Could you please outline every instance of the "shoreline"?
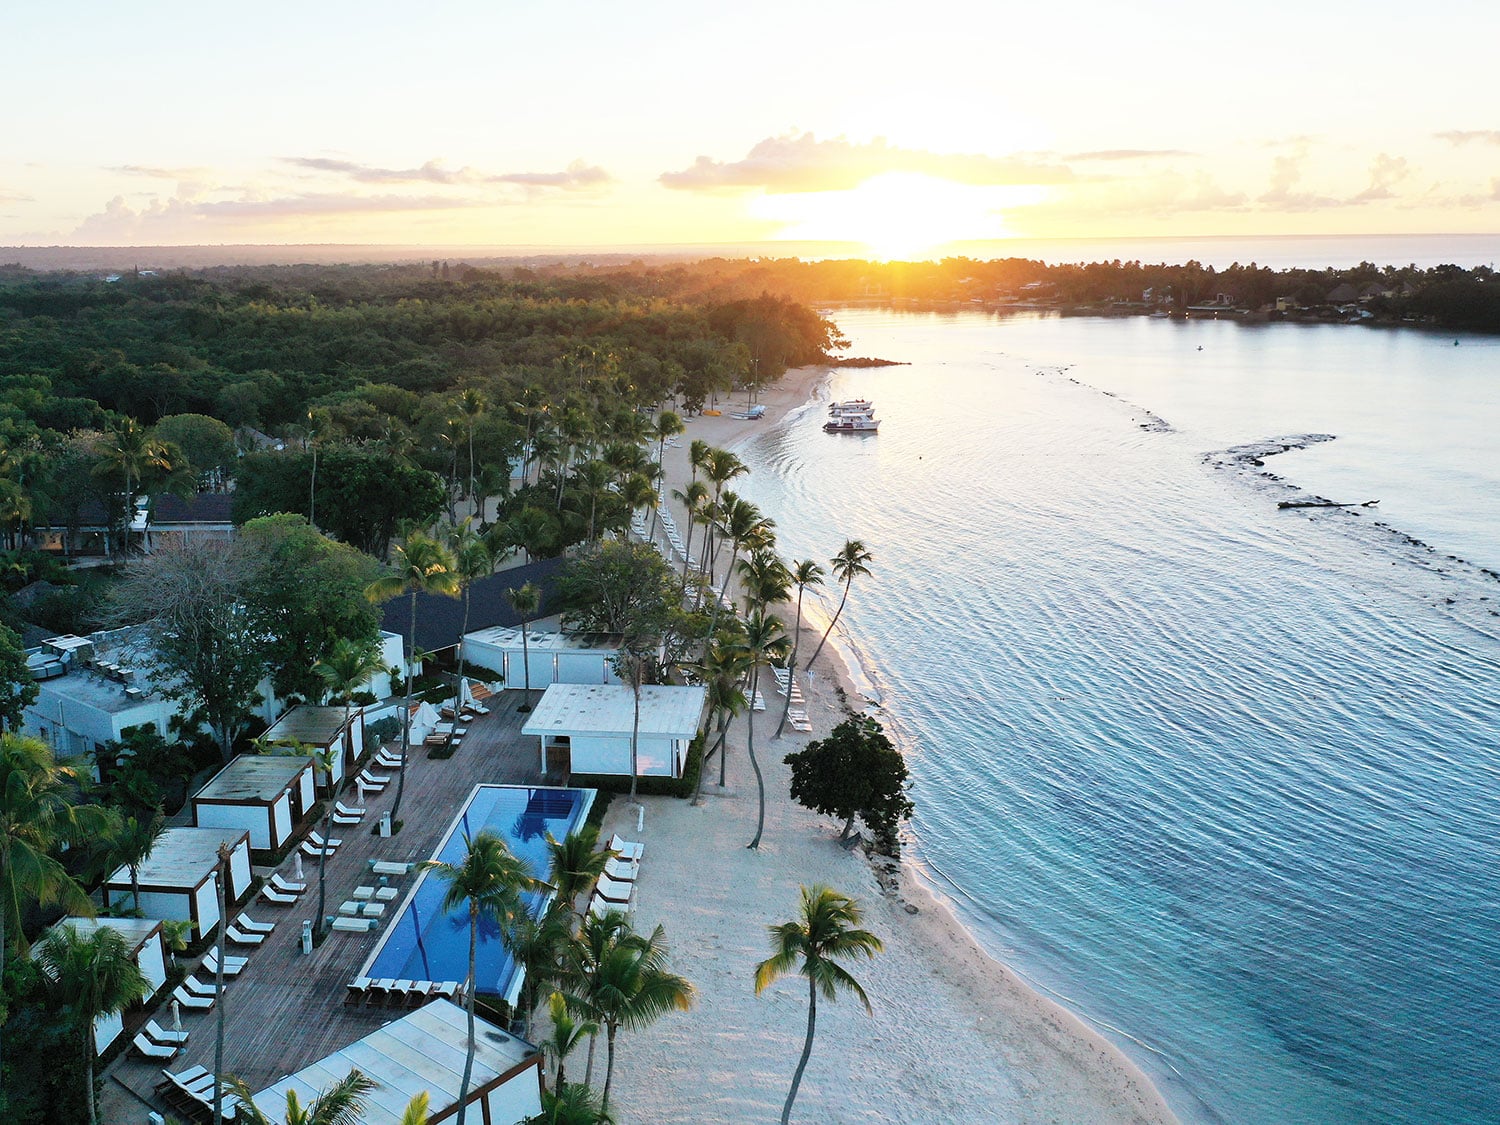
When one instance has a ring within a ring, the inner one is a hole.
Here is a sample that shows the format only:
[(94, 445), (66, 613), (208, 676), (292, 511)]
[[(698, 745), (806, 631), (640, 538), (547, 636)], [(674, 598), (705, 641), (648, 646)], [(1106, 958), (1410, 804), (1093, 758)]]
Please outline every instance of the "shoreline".
[[(807, 1000), (794, 979), (753, 996), (752, 966), (769, 952), (765, 926), (789, 918), (799, 884), (826, 883), (857, 899), (886, 950), (872, 961), (851, 966), (876, 1008), (872, 1019), (850, 997), (820, 1007), (817, 1039), (796, 1107), (799, 1118), (831, 1121), (985, 1120), (1024, 1123), (1062, 1121), (1176, 1123), (1161, 1094), (1131, 1058), (1085, 1021), (985, 951), (914, 861), (874, 862), (837, 845), (837, 825), (791, 802), (784, 754), (824, 735), (842, 718), (844, 700), (861, 709), (867, 694), (855, 682), (856, 673), (879, 695), (846, 642), (836, 636), (803, 684), (814, 733), (772, 739), (782, 697), (763, 682), (767, 711), (754, 713), (756, 753), (766, 774), (765, 839), (757, 852), (744, 848), (757, 822), (756, 786), (745, 755), (749, 725), (743, 716), (731, 728), (726, 787), (716, 786), (720, 764), (709, 762), (702, 804), (647, 797), (644, 833), (621, 807), (606, 818), (605, 829), (646, 843), (638, 893), (637, 928), (665, 925), (675, 970), (696, 984), (700, 997), (690, 1013), (674, 1014), (620, 1042), (610, 1103), (623, 1121), (666, 1122), (765, 1120), (779, 1111), (802, 1041)], [(697, 416), (664, 459), (668, 493), (689, 480), (688, 445), (695, 437), (731, 449), (815, 401), (832, 368), (797, 368), (761, 397), (767, 414), (759, 421)], [(810, 621), (804, 604), (802, 653), (820, 638), (823, 621)]]

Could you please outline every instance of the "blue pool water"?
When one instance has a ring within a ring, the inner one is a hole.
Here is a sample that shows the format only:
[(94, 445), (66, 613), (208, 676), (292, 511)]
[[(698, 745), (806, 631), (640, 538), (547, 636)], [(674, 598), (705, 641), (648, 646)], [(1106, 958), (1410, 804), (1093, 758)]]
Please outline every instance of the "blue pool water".
[[(488, 828), (502, 837), (515, 855), (525, 861), (537, 878), (545, 878), (548, 868), (547, 835), (561, 840), (584, 822), (593, 798), (593, 790), (485, 785), (477, 787), (432, 857), (455, 865), (463, 860), (467, 839)], [(363, 973), (370, 977), (430, 981), (465, 980), (468, 970), (469, 916), (466, 908), (450, 913), (440, 909), (447, 885), (435, 872), (423, 873)], [(515, 969), (494, 922), (481, 919), (476, 955), (476, 989), (479, 994), (508, 997), (515, 979)], [(540, 895), (527, 896), (529, 908), (535, 913), (545, 899)]]

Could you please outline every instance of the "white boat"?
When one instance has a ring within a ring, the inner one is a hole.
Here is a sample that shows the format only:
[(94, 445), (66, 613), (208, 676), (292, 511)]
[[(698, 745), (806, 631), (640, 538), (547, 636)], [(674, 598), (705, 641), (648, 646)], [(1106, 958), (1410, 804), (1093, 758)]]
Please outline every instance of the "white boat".
[(857, 399), (830, 403), (829, 414), (835, 417), (851, 415), (873, 416), (874, 404), (872, 400)]
[(831, 417), (824, 425), (825, 432), (859, 434), (877, 432), (880, 422), (872, 414), (849, 413)]

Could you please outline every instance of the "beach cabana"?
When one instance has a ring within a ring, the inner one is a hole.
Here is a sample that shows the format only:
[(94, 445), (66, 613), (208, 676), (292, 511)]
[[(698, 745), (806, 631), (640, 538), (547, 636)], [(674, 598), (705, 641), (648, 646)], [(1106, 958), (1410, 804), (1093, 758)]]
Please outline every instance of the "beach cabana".
[(194, 822), (197, 827), (246, 829), (249, 833), (251, 847), (260, 850), (276, 850), (289, 840), (295, 826), (315, 802), (313, 760), (305, 756), (274, 755), (240, 755), (221, 770), (192, 799)]
[(262, 739), (269, 745), (284, 746), (295, 743), (307, 748), (311, 754), (337, 746), (341, 751), (335, 763), (333, 782), (337, 784), (354, 769), (364, 745), (364, 721), (362, 709), (356, 707), (350, 713), (342, 706), (299, 705), (290, 709), (269, 728)]
[[(559, 684), (550, 685), (522, 728), (522, 733), (541, 738), (541, 770), (546, 775), (549, 766), (576, 774), (631, 775), (630, 747), (635, 703), (632, 690), (628, 685)], [(643, 685), (640, 690), (640, 710), (637, 743), (638, 775), (681, 778), (690, 742), (698, 731), (706, 699), (704, 686)]]
[[(65, 926), (70, 927), (81, 937), (87, 937), (99, 929), (108, 928), (121, 934), (130, 950), (132, 958), (141, 970), (149, 985), (148, 998), (161, 988), (167, 980), (167, 961), (161, 921), (154, 919), (101, 917), (87, 918), (69, 916), (59, 921), (52, 929)], [(119, 1035), (123, 1029), (122, 1015), (115, 1013), (96, 1020), (94, 1027), (96, 1050), (102, 1053)], [(32, 946), (33, 959), (41, 945), (40, 941)]]
[(498, 626), (467, 633), (463, 641), (463, 655), (468, 665), (487, 669), (500, 675), (508, 688), (523, 688), (525, 667), (530, 669), (530, 686), (534, 689), (544, 688), (554, 683), (616, 684), (621, 682), (613, 663), (620, 650), (620, 636), (607, 634), (578, 634), (529, 631), (524, 646), (520, 629)]
[[(266, 1114), (285, 1108), (288, 1091), (295, 1091), (304, 1106), (355, 1069), (378, 1080), (378, 1085), (366, 1097), (366, 1108), (360, 1120), (367, 1125), (399, 1125), (410, 1099), (425, 1090), (429, 1095), (429, 1120), (448, 1121), (456, 1115), (467, 1046), (465, 1010), (446, 999), (437, 999), (255, 1094), (252, 1101)], [(529, 1119), (541, 1113), (541, 1056), (535, 1047), (480, 1017), (476, 1021), (476, 1051), (467, 1104), (469, 1121), (504, 1125)]]
[[(213, 929), (220, 921), (217, 902), (218, 847), (225, 843), (232, 848), (226, 897), (233, 905), (249, 892), (252, 880), (249, 833), (246, 829), (182, 827), (167, 829), (157, 841), (148, 859), (139, 866), (140, 910), (149, 919), (192, 920), (200, 937)], [(130, 870), (122, 865), (103, 884), (104, 907), (117, 902), (132, 903)]]

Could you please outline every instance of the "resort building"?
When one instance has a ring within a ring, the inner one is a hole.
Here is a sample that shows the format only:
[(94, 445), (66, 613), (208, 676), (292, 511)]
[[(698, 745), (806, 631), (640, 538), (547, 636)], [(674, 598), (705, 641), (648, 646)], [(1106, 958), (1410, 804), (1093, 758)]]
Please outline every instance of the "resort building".
[(303, 756), (269, 754), (237, 756), (191, 798), (194, 825), (201, 828), (228, 828), (248, 831), (251, 849), (274, 852), (290, 840), (297, 824), (315, 803), (313, 759)]
[[(164, 986), (167, 979), (166, 950), (161, 921), (156, 919), (99, 917), (87, 918), (69, 916), (61, 920), (52, 928), (70, 927), (81, 937), (87, 937), (97, 930), (107, 928), (122, 934), (133, 958), (148, 983), (148, 999)], [(94, 1031), (96, 1051), (102, 1053), (123, 1031), (123, 1019), (121, 1013), (112, 1013), (95, 1020)], [(32, 945), (32, 958), (36, 957), (41, 941)]]
[[(631, 733), (635, 724), (636, 704), (632, 688), (625, 684), (595, 685), (556, 683), (549, 686), (521, 731), (541, 739), (541, 768), (544, 775), (551, 769), (578, 775), (631, 775)], [(699, 729), (706, 701), (704, 686), (643, 685), (640, 689), (636, 758), (638, 775), (681, 778), (690, 743)]]
[(168, 721), (178, 712), (178, 704), (153, 691), (140, 664), (145, 654), (138, 631), (123, 629), (81, 637), (69, 634), (54, 637), (27, 652), (27, 665), (38, 684), (38, 698), (23, 711), (21, 729), (49, 744), (60, 758), (96, 753), (106, 742), (119, 740), (125, 728), (146, 725), (165, 735)]
[(543, 689), (555, 683), (582, 684), (619, 684), (621, 680), (614, 666), (619, 653), (621, 637), (609, 634), (576, 634), (528, 631), (523, 645), (521, 628), (494, 626), (465, 634), (461, 649), (467, 667), (486, 669), (497, 674), (509, 688), (519, 689), (528, 684), (533, 689)]
[[(148, 859), (139, 866), (140, 911), (148, 919), (192, 920), (199, 938), (212, 930), (221, 921), (218, 909), (218, 849), (222, 843), (231, 847), (226, 903), (232, 906), (249, 892), (252, 880), (249, 831), (245, 829), (181, 827), (167, 829), (156, 843)], [(107, 879), (102, 888), (105, 908), (117, 902), (133, 905), (130, 868), (122, 866)]]
[[(311, 757), (336, 747), (339, 752), (333, 760), (332, 782), (337, 785), (355, 766), (364, 746), (364, 715), (362, 709), (356, 707), (299, 705), (288, 711), (265, 732), (262, 740), (269, 746), (300, 746)], [(320, 765), (317, 778), (326, 785)]]
[[(412, 1098), (425, 1091), (429, 1096), (429, 1121), (449, 1121), (457, 1112), (467, 1049), (466, 1013), (447, 999), (437, 999), (255, 1094), (252, 1101), (264, 1112), (275, 1113), (286, 1106), (287, 1093), (294, 1090), (303, 1105), (309, 1105), (324, 1091), (356, 1069), (379, 1083), (367, 1096), (361, 1120), (367, 1125), (399, 1125)], [(482, 1018), (476, 1018), (476, 1052), (467, 1099), (468, 1120), (485, 1125), (512, 1125), (541, 1114), (541, 1054), (532, 1046)]]

